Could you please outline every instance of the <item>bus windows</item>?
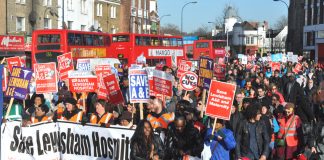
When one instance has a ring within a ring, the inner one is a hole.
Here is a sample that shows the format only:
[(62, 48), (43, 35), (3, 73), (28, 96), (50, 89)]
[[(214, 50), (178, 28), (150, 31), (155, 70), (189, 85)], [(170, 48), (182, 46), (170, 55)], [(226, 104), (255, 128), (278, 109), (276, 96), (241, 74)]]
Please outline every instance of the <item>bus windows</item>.
[(74, 41), (74, 45), (82, 45), (82, 35), (80, 34), (75, 34)]
[(143, 37), (143, 41), (145, 46), (150, 46), (151, 45), (150, 42), (150, 37)]
[(127, 35), (119, 35), (117, 36), (113, 36), (112, 42), (129, 42), (129, 36)]
[(173, 47), (177, 47), (178, 45), (177, 44), (177, 40), (178, 39), (174, 38), (169, 39), (171, 40), (171, 46)]
[(83, 34), (83, 43), (84, 41), (83, 45), (88, 46), (93, 46), (93, 39), (92, 35), (85, 34), (84, 36)]
[(37, 39), (39, 44), (46, 43), (60, 43), (60, 35), (58, 34), (47, 34), (45, 35), (38, 35), (38, 38)]
[(217, 42), (213, 42), (213, 48), (225, 48), (226, 44), (225, 42), (221, 42), (215, 41)]
[(94, 46), (103, 46), (104, 43), (103, 36), (95, 35), (93, 35), (93, 42)]
[(109, 36), (105, 36), (105, 46), (110, 46), (110, 37)]
[(196, 44), (196, 48), (208, 48), (209, 46), (209, 42), (197, 42)]
[(160, 45), (159, 42), (159, 38), (157, 37), (151, 37), (151, 46), (159, 46)]
[(135, 44), (138, 46), (142, 46), (143, 45), (142, 38), (143, 37), (137, 36), (135, 38)]
[(170, 46), (170, 39), (168, 38), (163, 38), (162, 41), (162, 45), (165, 46)]
[(183, 39), (179, 38), (177, 39), (178, 43), (177, 42), (178, 46), (178, 47), (182, 47), (183, 45)]

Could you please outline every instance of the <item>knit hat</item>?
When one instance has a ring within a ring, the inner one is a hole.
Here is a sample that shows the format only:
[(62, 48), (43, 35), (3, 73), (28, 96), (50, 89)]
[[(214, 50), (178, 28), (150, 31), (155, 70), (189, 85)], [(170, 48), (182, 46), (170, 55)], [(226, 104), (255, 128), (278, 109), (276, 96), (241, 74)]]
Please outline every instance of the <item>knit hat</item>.
[(73, 98), (67, 98), (65, 101), (65, 103), (69, 103), (73, 105), (76, 105), (77, 103), (77, 101)]
[(288, 103), (285, 105), (285, 109), (294, 108), (295, 108), (295, 105), (292, 103)]

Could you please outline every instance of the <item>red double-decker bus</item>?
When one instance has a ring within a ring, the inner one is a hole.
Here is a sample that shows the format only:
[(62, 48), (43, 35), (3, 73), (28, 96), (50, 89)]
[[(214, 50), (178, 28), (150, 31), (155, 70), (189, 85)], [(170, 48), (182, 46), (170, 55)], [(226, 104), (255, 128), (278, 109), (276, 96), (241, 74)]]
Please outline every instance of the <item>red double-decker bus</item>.
[(107, 52), (110, 45), (111, 40), (110, 39), (110, 35), (106, 33), (96, 32), (90, 32), (69, 30), (55, 29), (48, 30), (37, 30), (33, 32), (32, 41), (32, 63), (38, 63), (57, 62), (57, 56), (68, 52), (72, 52), (74, 60), (81, 58), (107, 58), (108, 54)]
[(226, 41), (224, 40), (196, 40), (195, 42), (194, 40), (193, 55), (193, 59), (195, 60), (199, 60), (199, 57), (202, 56), (209, 57), (215, 60), (217, 58), (224, 58), (226, 53), (225, 46), (226, 48)]
[(178, 60), (182, 59), (186, 59), (183, 48), (183, 40), (181, 36), (168, 36), (144, 34), (124, 33), (115, 34), (111, 35), (112, 38), (112, 42), (109, 48), (109, 52), (112, 57), (117, 58), (124, 64), (136, 64), (138, 57), (142, 55), (146, 58), (146, 63), (151, 66), (158, 64), (163, 63), (169, 66), (173, 65), (177, 66)]

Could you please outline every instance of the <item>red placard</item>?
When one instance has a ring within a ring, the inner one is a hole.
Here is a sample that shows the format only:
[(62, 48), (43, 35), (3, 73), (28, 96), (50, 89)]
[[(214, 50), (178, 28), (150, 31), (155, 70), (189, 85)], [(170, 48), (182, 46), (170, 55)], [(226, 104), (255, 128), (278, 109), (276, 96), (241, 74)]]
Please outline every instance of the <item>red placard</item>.
[(226, 52), (225, 49), (215, 49), (215, 57), (225, 57)]
[(226, 69), (226, 65), (224, 64), (218, 64), (214, 63), (214, 75), (217, 79), (218, 80), (225, 80)]
[(181, 60), (178, 66), (177, 75), (178, 78), (180, 78), (182, 74), (188, 71), (190, 71), (190, 70), (192, 66), (192, 62), (190, 61)]
[(153, 90), (154, 92), (162, 94), (166, 96), (172, 96), (172, 92), (173, 92), (172, 88), (173, 80), (174, 79), (171, 75), (167, 73), (162, 71), (154, 70), (153, 73)]
[(57, 75), (56, 70), (56, 65), (53, 61), (52, 63), (40, 63), (34, 64), (34, 68), (36, 87), (36, 92), (37, 94), (48, 93), (54, 93), (58, 91)]
[(17, 56), (15, 57), (6, 58), (7, 62), (7, 66), (8, 66), (10, 73), (12, 70), (13, 66), (16, 66), (21, 67), (21, 61), (20, 57)]
[(193, 72), (184, 72), (186, 73), (182, 74), (181, 79), (180, 77), (179, 82), (183, 89), (187, 91), (192, 91), (196, 89), (198, 84), (198, 78), (197, 74), (196, 74)]
[(280, 70), (278, 71), (280, 71), (281, 64), (278, 62), (272, 62), (271, 65), (272, 71)]
[(97, 77), (91, 74), (91, 72), (81, 71), (70, 71), (68, 75), (69, 75), (69, 87), (71, 92), (75, 92), (79, 93), (86, 92), (95, 92), (97, 89)]
[(104, 77), (106, 77), (106, 76), (111, 74), (111, 66), (109, 65), (97, 65), (95, 68), (96, 75), (97, 77), (98, 87), (97, 94), (99, 99), (107, 99), (107, 91), (104, 81)]
[(11, 50), (20, 51), (24, 51), (25, 47), (24, 41), (24, 37), (22, 36), (0, 36), (0, 50)]
[(118, 83), (116, 79), (115, 75), (111, 74), (113, 75), (106, 76), (104, 79), (104, 82), (105, 86), (107, 89), (109, 102), (113, 104), (122, 104), (124, 103), (124, 99)]
[(61, 80), (65, 80), (68, 79), (68, 71), (74, 70), (72, 55), (72, 53), (70, 52), (59, 56), (57, 56), (58, 66), (58, 70), (60, 74), (60, 78)]
[(302, 64), (299, 63), (298, 62), (293, 70), (294, 73), (297, 74), (302, 70)]
[(229, 120), (230, 118), (231, 113), (231, 109), (233, 102), (234, 97), (236, 88), (236, 85), (231, 84), (218, 81), (214, 80), (212, 80), (210, 87), (209, 94), (206, 106), (206, 115), (217, 118), (225, 120)]

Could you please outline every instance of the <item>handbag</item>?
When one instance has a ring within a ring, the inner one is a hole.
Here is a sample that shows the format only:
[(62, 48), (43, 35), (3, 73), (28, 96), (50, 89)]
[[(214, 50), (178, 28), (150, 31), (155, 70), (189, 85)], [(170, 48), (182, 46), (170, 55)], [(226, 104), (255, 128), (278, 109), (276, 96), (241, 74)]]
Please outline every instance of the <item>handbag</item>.
[(285, 132), (285, 134), (282, 139), (276, 139), (275, 142), (276, 146), (281, 147), (285, 147), (286, 145), (286, 141), (285, 141), (287, 134), (287, 133), (290, 128), (290, 127), (294, 121), (295, 117), (295, 115), (294, 115), (288, 127)]

